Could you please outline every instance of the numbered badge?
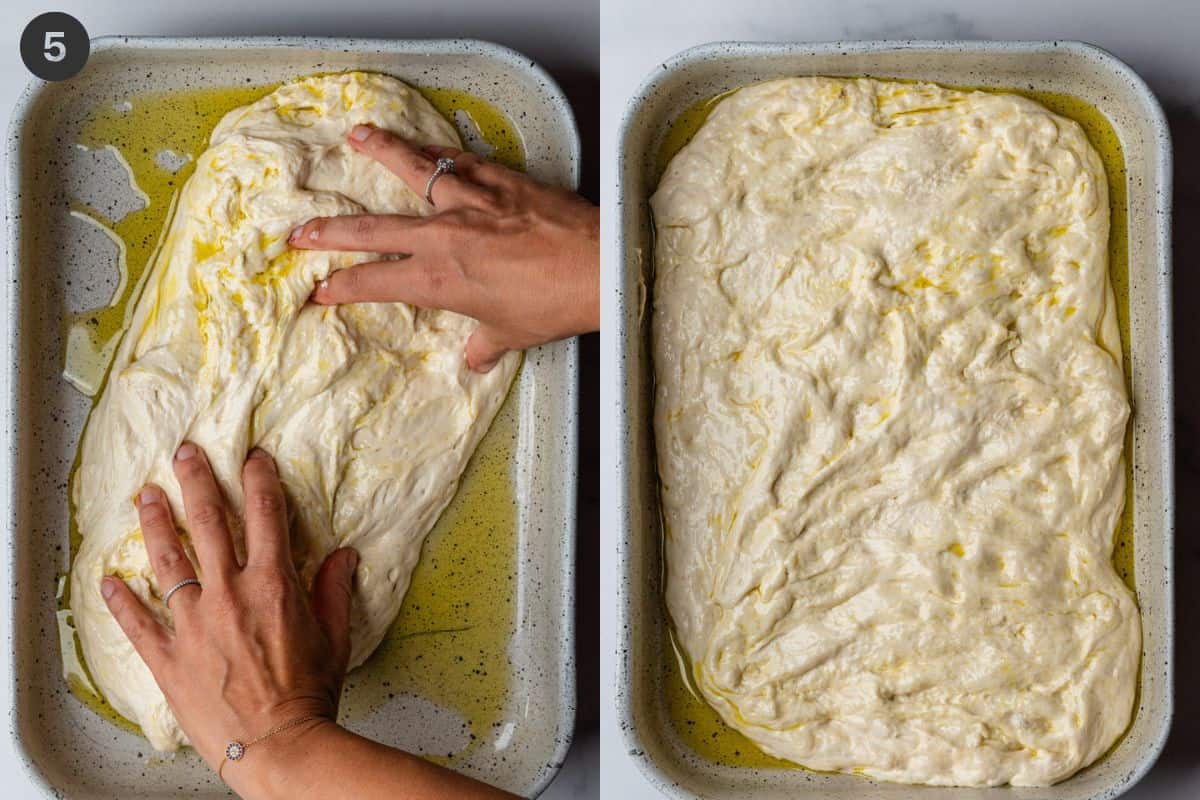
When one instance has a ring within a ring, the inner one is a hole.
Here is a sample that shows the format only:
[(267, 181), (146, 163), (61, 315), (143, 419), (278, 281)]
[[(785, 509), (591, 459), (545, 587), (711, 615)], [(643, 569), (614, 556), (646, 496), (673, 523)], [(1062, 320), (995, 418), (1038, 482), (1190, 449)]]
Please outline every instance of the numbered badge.
[(89, 56), (90, 42), (86, 30), (76, 18), (64, 12), (48, 12), (35, 17), (25, 28), (20, 41), (21, 56), (27, 68), (36, 76), (47, 81), (61, 81), (73, 77), (83, 68)]

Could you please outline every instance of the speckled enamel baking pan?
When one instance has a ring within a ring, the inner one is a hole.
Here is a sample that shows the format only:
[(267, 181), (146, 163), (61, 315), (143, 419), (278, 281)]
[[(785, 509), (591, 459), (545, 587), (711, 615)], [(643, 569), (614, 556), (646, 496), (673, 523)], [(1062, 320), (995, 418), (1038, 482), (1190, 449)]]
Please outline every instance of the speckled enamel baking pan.
[[(106, 37), (94, 40), (87, 68), (68, 83), (30, 83), (15, 109), (8, 141), (9, 258), (2, 288), (7, 342), (2, 403), (9, 434), (3, 462), (3, 497), (10, 558), (13, 636), (8, 644), (13, 679), (11, 731), (31, 781), (48, 795), (81, 798), (223, 797), (230, 795), (191, 750), (167, 759), (156, 758), (144, 740), (96, 715), (73, 697), (64, 682), (56, 622), (56, 577), (67, 569), (68, 530), (67, 478), (90, 402), (62, 378), (65, 318), (97, 303), (97, 296), (113, 289), (111, 274), (98, 274), (103, 264), (69, 225), (67, 202), (80, 187), (91, 186), (93, 208), (107, 197), (102, 175), (92, 175), (73, 145), (81, 119), (92, 106), (140, 92), (273, 83), (312, 73), (356, 69), (380, 71), (420, 86), (465, 91), (490, 102), (511, 120), (524, 142), (529, 173), (545, 181), (574, 189), (578, 179), (580, 146), (571, 110), (556, 83), (528, 57), (489, 43), (464, 40), (399, 41), (308, 38), (179, 39)], [(577, 350), (571, 341), (529, 350), (511, 401), (516, 403), (514, 480), (519, 505), (514, 584), (515, 629), (508, 648), (510, 666), (505, 715), (453, 767), (519, 793), (536, 796), (555, 774), (570, 743), (574, 722), (573, 587)], [(383, 692), (377, 704), (356, 714), (351, 727), (391, 743), (414, 748), (456, 741), (463, 723), (417, 698)], [(7, 776), (7, 791), (20, 776)]]
[[(1170, 308), (1171, 264), (1169, 251), (1171, 154), (1168, 130), (1160, 106), (1143, 81), (1126, 65), (1102, 49), (1076, 42), (933, 42), (850, 42), (807, 44), (717, 43), (686, 50), (657, 68), (629, 103), (618, 144), (620, 277), (616, 334), (621, 348), (619, 451), (622, 587), (619, 603), (622, 635), (617, 691), (618, 712), (626, 745), (649, 780), (668, 796), (716, 798), (856, 798), (860, 800), (947, 798), (1070, 800), (1116, 797), (1136, 783), (1154, 762), (1166, 739), (1172, 712), (1172, 557), (1174, 505)], [(665, 673), (663, 640), (665, 630), (652, 419), (652, 374), (649, 337), (652, 243), (647, 201), (654, 188), (654, 159), (669, 124), (690, 104), (728, 90), (767, 79), (799, 75), (907, 77), (951, 84), (1039, 90), (1072, 95), (1088, 102), (1107, 116), (1121, 139), (1127, 168), (1133, 406), (1136, 588), (1142, 613), (1144, 636), (1139, 705), (1129, 733), (1106, 758), (1050, 789), (942, 789), (870, 782), (861, 778), (801, 771), (736, 768), (714, 764), (691, 751), (676, 734), (668, 715), (660, 680)]]

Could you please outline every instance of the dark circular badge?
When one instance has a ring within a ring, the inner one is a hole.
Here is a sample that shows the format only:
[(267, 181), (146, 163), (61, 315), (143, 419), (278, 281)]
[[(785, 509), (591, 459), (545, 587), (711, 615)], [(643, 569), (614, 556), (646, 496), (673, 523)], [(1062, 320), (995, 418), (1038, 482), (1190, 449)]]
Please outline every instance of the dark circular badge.
[(20, 40), (21, 57), (28, 69), (36, 76), (47, 81), (61, 81), (72, 77), (80, 71), (87, 61), (90, 49), (89, 37), (83, 25), (71, 15), (61, 12), (47, 12), (36, 17), (25, 27)]

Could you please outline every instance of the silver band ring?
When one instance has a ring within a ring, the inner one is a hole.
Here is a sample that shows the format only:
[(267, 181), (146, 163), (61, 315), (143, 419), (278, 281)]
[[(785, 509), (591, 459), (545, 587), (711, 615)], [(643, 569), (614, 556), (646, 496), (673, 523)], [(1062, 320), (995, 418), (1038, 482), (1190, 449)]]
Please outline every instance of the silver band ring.
[(435, 183), (442, 175), (455, 173), (456, 169), (455, 162), (452, 158), (442, 157), (437, 159), (434, 170), (427, 182), (425, 189), (425, 199), (431, 205), (435, 205), (431, 193)]
[(186, 586), (193, 585), (201, 586), (201, 582), (196, 578), (186, 578), (173, 585), (163, 596), (163, 601), (164, 605), (169, 605), (169, 601), (175, 592)]

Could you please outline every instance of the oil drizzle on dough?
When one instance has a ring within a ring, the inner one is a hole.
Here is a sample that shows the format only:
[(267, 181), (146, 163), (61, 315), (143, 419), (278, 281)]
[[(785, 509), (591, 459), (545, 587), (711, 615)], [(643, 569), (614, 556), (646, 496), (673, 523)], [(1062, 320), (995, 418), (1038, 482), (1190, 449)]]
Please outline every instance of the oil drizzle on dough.
[[(116, 222), (75, 199), (71, 208), (109, 231), (125, 245), (119, 264), (123, 291), (106, 306), (86, 311), (69, 320), (68, 340), (75, 340), (75, 346), (67, 353), (66, 373), (88, 377), (86, 383), (97, 388), (97, 397), (118, 342), (127, 325), (142, 287), (142, 281), (162, 235), (179, 190), (194, 171), (196, 157), (206, 149), (209, 134), (227, 110), (253, 102), (278, 86), (256, 86), (252, 87), (146, 94), (132, 98), (132, 106), (101, 105), (93, 109), (78, 138), (78, 143), (93, 150), (111, 144), (127, 162), (138, 187), (149, 197), (149, 204)], [(174, 174), (156, 163), (157, 154), (164, 149), (193, 156)]]
[[(430, 759), (448, 763), (474, 750), (503, 724), (510, 668), (507, 650), (514, 623), (517, 510), (511, 471), (516, 439), (516, 402), (510, 395), (469, 463), (455, 497), (427, 537), (398, 618), (374, 655), (348, 678), (344, 709), (347, 723), (400, 694), (416, 695), (457, 712), (468, 722), (470, 745), (455, 753), (429, 755)], [(192, 172), (213, 128), (228, 111), (256, 101), (280, 84), (137, 94), (126, 103), (93, 108), (77, 140), (89, 149), (112, 145), (128, 163), (137, 186), (150, 198), (146, 207), (115, 221), (77, 201), (71, 207), (106, 229), (125, 245), (119, 262), (123, 291), (107, 306), (87, 311), (68, 320), (68, 340), (75, 339), (65, 371), (90, 377), (99, 398), (117, 345), (124, 332), (180, 190)], [(519, 132), (500, 111), (485, 101), (460, 90), (416, 88), (451, 122), (463, 111), (492, 150), (492, 158), (514, 169), (525, 169), (525, 155)], [(71, 615), (68, 582), (60, 575), (58, 620), (63, 671), (73, 695), (95, 712), (127, 731), (140, 732), (136, 725), (118, 714), (95, 689), (81, 654)], [(163, 150), (190, 156), (175, 173), (157, 159)], [(70, 546), (72, 562), (81, 542), (71, 509)], [(72, 483), (79, 456), (71, 471)]]
[[(1127, 393), (1132, 398), (1130, 348), (1127, 195), (1125, 162), (1119, 137), (1107, 118), (1094, 106), (1074, 96), (1048, 92), (990, 87), (940, 85), (946, 88), (1016, 94), (1036, 101), (1055, 113), (1078, 122), (1101, 157), (1108, 178), (1110, 211), (1109, 274), (1116, 300)], [(804, 769), (798, 765), (767, 755), (741, 733), (728, 726), (702, 698), (691, 682), (689, 661), (670, 633), (662, 642), (663, 684), (669, 719), (684, 744), (703, 759), (730, 767)], [(656, 184), (673, 157), (693, 138), (715, 107), (737, 89), (695, 101), (672, 121), (655, 155), (654, 177)], [(1134, 591), (1132, 423), (1127, 426), (1125, 445), (1126, 499), (1121, 519), (1115, 535), (1113, 562), (1121, 578)], [(869, 76), (880, 80), (913, 83), (911, 79)]]

